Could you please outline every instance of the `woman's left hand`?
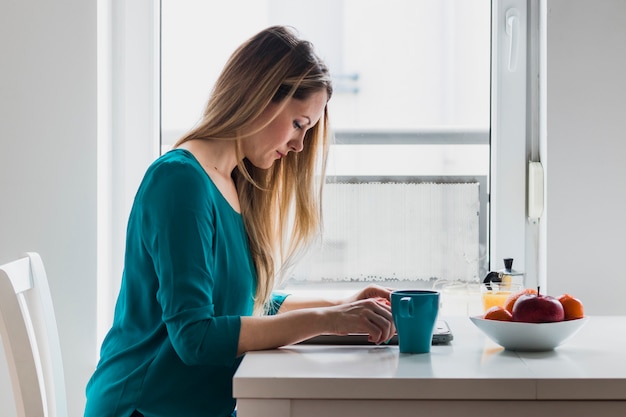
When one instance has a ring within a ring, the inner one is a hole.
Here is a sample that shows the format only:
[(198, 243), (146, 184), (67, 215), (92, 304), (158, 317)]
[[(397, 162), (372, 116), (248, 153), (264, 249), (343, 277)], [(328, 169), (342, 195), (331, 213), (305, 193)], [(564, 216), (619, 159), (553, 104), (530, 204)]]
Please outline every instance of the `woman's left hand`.
[(381, 298), (389, 302), (390, 300), (390, 295), (393, 289), (380, 286), (379, 285), (371, 284), (345, 300), (345, 303), (349, 303), (355, 301), (371, 298)]

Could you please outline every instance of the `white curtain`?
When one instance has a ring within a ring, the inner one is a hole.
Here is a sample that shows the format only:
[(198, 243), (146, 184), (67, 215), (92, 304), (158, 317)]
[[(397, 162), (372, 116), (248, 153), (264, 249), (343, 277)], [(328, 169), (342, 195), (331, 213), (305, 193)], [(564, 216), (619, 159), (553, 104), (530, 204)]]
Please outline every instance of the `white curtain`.
[(324, 201), (324, 234), (322, 242), (314, 247), (294, 271), (291, 282), (327, 283), (344, 283), (364, 282), (417, 284), (436, 279), (470, 281), (478, 279), (479, 263), (479, 183), (392, 183), (370, 182), (366, 183), (330, 183), (325, 186)]

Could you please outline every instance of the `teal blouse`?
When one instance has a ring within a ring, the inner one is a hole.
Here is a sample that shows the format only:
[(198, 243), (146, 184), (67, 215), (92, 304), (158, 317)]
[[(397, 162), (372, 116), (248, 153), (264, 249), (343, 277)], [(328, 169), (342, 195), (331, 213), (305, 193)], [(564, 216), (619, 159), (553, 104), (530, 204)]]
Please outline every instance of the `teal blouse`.
[[(150, 166), (139, 188), (129, 217), (123, 275), (112, 327), (103, 342), (100, 361), (86, 388), (87, 400), (85, 417), (128, 417), (136, 409), (147, 417), (170, 416), (230, 416), (235, 406), (232, 394), (232, 378), (241, 359), (237, 354), (241, 317), (252, 314), (256, 275), (242, 218), (229, 204), (191, 153), (185, 150), (177, 149), (164, 154)], [(274, 294), (270, 313), (276, 313), (286, 295)]]

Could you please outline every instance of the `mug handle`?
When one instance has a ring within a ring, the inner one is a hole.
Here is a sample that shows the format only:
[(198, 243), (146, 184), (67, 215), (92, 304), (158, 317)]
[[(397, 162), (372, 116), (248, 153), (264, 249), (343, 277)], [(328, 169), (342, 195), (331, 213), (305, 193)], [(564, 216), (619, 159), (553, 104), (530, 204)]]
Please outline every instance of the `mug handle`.
[(412, 298), (410, 297), (402, 297), (400, 300), (400, 313), (401, 317), (412, 317), (413, 313), (413, 309)]

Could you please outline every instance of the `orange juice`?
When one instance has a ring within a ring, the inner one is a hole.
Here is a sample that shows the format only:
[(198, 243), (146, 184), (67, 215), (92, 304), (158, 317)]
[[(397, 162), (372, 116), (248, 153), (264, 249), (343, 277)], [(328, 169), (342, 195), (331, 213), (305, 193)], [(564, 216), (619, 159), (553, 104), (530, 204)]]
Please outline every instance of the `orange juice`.
[(522, 289), (521, 285), (510, 283), (492, 283), (486, 284), (482, 284), (481, 287), (483, 306), (485, 311), (494, 306), (504, 307), (506, 300), (511, 294), (516, 293)]
[(490, 308), (494, 306), (498, 306), (503, 307), (507, 298), (511, 295), (512, 291), (489, 291), (482, 294), (483, 299), (483, 303), (484, 309), (486, 311)]

